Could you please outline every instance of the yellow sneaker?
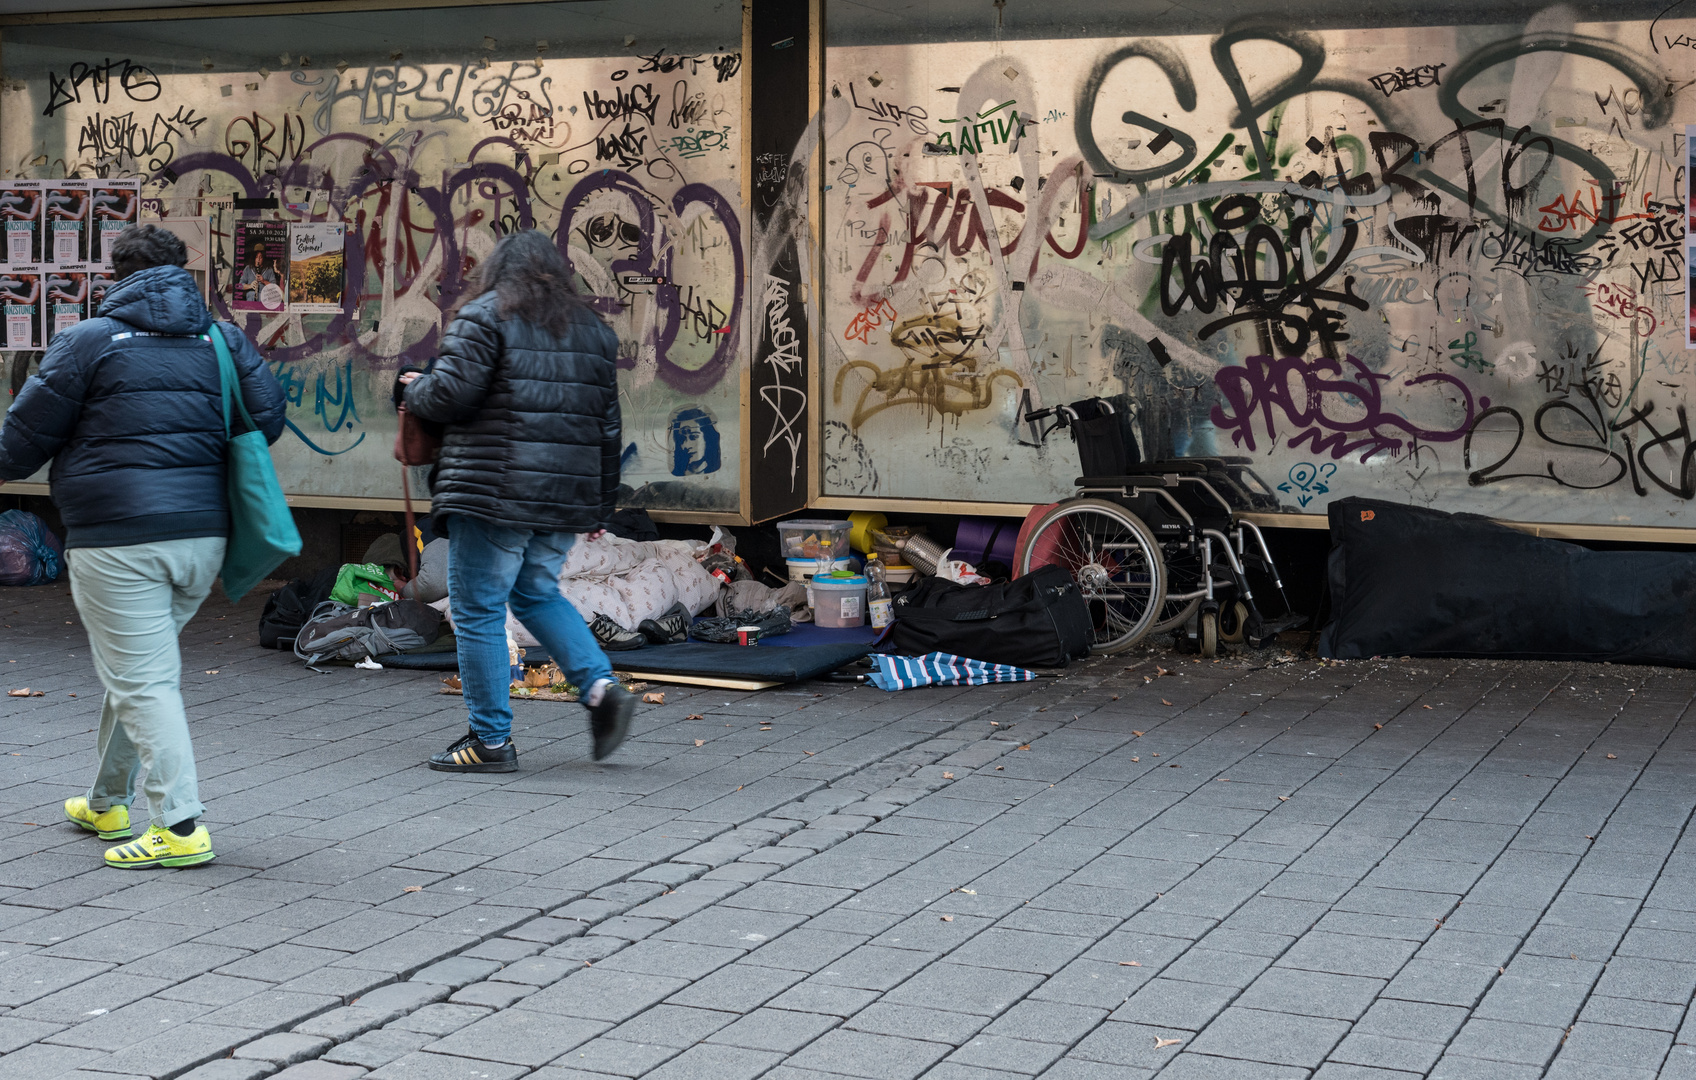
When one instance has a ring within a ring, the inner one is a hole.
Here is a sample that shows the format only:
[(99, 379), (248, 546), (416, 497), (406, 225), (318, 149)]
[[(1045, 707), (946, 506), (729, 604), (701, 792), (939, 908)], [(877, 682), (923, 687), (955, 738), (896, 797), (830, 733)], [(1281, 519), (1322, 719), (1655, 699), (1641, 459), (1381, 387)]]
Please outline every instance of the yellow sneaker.
[(110, 848), (104, 853), (107, 865), (120, 868), (177, 867), (196, 865), (210, 861), (215, 857), (207, 830), (202, 824), (189, 837), (180, 837), (167, 828), (152, 827), (138, 840)]
[(102, 813), (96, 813), (90, 807), (86, 797), (78, 796), (66, 800), (64, 808), (67, 819), (84, 829), (95, 833), (103, 840), (121, 840), (128, 839), (133, 835), (127, 806), (119, 804)]

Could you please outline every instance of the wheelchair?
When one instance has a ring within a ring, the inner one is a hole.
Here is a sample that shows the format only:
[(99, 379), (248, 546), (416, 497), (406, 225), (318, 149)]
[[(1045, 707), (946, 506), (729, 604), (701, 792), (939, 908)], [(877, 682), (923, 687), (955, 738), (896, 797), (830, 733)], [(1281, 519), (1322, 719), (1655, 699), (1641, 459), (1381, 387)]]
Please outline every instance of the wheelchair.
[[(1307, 622), (1291, 606), (1262, 531), (1239, 514), (1281, 509), (1276, 495), (1244, 457), (1205, 457), (1141, 462), (1137, 448), (1135, 402), (1097, 398), (1033, 411), (1026, 396), (1020, 411), (1038, 446), (1063, 427), (1071, 430), (1085, 475), (1076, 479), (1077, 495), (1053, 506), (1028, 528), (1016, 554), (1015, 575), (1051, 564), (1069, 570), (1090, 607), (1095, 629), (1092, 652), (1120, 653), (1150, 634), (1177, 632), (1204, 657), (1216, 656), (1221, 642), (1261, 647), (1279, 633)], [(1259, 604), (1268, 591), (1276, 595), (1277, 614), (1264, 613)]]

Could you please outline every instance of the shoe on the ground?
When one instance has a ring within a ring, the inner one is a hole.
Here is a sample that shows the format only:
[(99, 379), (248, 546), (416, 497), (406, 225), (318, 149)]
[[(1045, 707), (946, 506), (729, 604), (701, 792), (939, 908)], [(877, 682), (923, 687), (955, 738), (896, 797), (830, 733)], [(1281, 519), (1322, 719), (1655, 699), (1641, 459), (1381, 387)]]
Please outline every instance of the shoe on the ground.
[(604, 649), (610, 651), (626, 651), (641, 648), (647, 643), (647, 638), (642, 634), (625, 628), (603, 613), (597, 612), (589, 627), (593, 635)]
[(133, 834), (127, 805), (118, 804), (101, 813), (93, 812), (85, 795), (66, 799), (64, 809), (67, 819), (85, 830), (96, 833), (102, 840), (128, 840)]
[(108, 866), (130, 869), (157, 867), (185, 867), (209, 862), (215, 857), (207, 828), (201, 824), (187, 837), (179, 836), (167, 828), (153, 826), (139, 839), (107, 849), (105, 859)]
[(688, 629), (693, 619), (686, 607), (679, 602), (656, 619), (644, 620), (638, 624), (638, 630), (651, 645), (675, 644), (685, 642), (688, 637)]
[(475, 773), (512, 772), (518, 769), (515, 744), (511, 738), (499, 748), (491, 748), (485, 745), (472, 730), (468, 734), (452, 744), (444, 751), (431, 757), (427, 763), (430, 769), (441, 771)]
[(609, 756), (625, 741), (628, 736), (636, 704), (636, 697), (615, 682), (605, 688), (601, 703), (589, 708), (593, 746), (593, 760), (600, 761)]

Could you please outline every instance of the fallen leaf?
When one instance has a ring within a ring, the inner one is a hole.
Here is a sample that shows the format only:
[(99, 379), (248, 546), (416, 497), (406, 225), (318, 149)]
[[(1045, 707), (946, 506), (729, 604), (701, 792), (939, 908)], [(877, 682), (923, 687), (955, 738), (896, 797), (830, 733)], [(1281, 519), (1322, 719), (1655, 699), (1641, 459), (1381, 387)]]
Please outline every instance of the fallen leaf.
[(994, 767), (996, 771), (1003, 771), (1005, 767), (999, 765)]
[(1134, 737), (1139, 737), (1143, 736), (1144, 732), (1135, 730), (1134, 729), (1132, 733)]
[(441, 680), (447, 687), (453, 690), (458, 690), (462, 689), (461, 680), (457, 675), (450, 675)]
[(220, 669), (209, 669), (204, 672), (209, 675), (215, 675), (220, 673)]
[(45, 696), (45, 691), (36, 691), (26, 687), (21, 689), (7, 690), (7, 696), (20, 698)]
[(403, 892), (410, 893), (423, 891), (423, 886), (414, 885), (411, 885), (403, 887)]
[(1618, 756), (1612, 753), (1606, 755), (1606, 759), (1613, 760)]
[(962, 888), (957, 891), (973, 896), (977, 895), (976, 891), (970, 889)]
[(678, 890), (673, 889), (662, 892), (662, 895), (671, 895), (675, 894)]
[(1227, 778), (1216, 778), (1216, 782), (1232, 782)]
[(1139, 961), (1125, 961), (1119, 962), (1119, 966), (1127, 966), (1138, 967), (1142, 966)]
[(1165, 699), (1161, 699), (1161, 704), (1168, 706), (1172, 706), (1173, 703)]
[(1162, 756), (1157, 752), (1155, 752), (1151, 754), (1152, 757), (1156, 757)]
[(704, 745), (704, 740), (700, 739), (693, 740), (696, 747), (700, 747)]
[(1433, 706), (1427, 705), (1422, 705), (1422, 708), (1426, 710), (1431, 710)]
[(1373, 725), (1375, 730), (1381, 730), (1385, 726), (1381, 723), (1376, 723)]
[(1281, 795), (1278, 797), (1279, 801), (1288, 801), (1290, 797)]
[(1022, 745), (1018, 747), (1018, 750), (1025, 751), (1029, 751), (1032, 749), (1031, 744), (1027, 743)]
[(643, 694), (643, 702), (646, 703), (663, 705), (665, 702), (665, 694), (662, 692), (651, 692)]
[(1130, 760), (1134, 763), (1140, 762), (1140, 757), (1132, 757)]
[(804, 754), (808, 756), (814, 756), (816, 752), (810, 751), (803, 751)]
[(999, 722), (991, 721), (990, 724), (992, 726), (1000, 726)]
[(955, 778), (955, 774), (951, 772), (945, 772), (942, 777), (945, 779), (951, 780)]
[(1156, 1036), (1155, 1043), (1155, 1049), (1160, 1049), (1168, 1046), (1180, 1044), (1183, 1040), (1176, 1038), (1164, 1039)]
[(1112, 695), (1111, 698), (1112, 701), (1116, 701), (1119, 700), (1120, 695)]
[(950, 915), (945, 915), (940, 917), (941, 921), (948, 922), (954, 921), (954, 916)]
[(1182, 767), (1176, 763), (1172, 763), (1167, 766), (1173, 768), (1178, 768)]
[(703, 720), (704, 716), (700, 714), (690, 714), (685, 717), (685, 719), (690, 721)]
[(1157, 665), (1156, 670), (1156, 676), (1165, 676), (1171, 674), (1170, 671)]

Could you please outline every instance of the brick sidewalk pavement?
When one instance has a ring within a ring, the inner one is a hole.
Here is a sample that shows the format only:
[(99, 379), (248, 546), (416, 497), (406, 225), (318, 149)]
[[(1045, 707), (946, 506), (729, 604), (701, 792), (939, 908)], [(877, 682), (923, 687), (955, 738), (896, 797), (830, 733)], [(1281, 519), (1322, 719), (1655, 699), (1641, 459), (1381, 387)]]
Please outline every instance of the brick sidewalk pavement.
[(829, 683), (754, 694), (675, 689), (639, 714), (636, 737), (607, 765), (592, 765), (577, 706), (515, 702), (522, 772), (481, 778), (429, 772), (419, 762), (465, 729), (461, 701), (439, 695), (438, 675), (338, 670), (324, 676), (251, 644), (258, 605), (210, 602), (185, 635), (186, 689), (217, 862), (190, 870), (125, 873), (100, 866), (102, 843), (62, 822), (60, 802), (88, 785), (100, 690), (66, 589), (0, 590), (0, 684), (47, 692), (0, 704), (0, 1080), (156, 1078), (330, 1080), (603, 1080), (615, 1076), (713, 1080), (1214, 1078), (1352, 1080), (1695, 1077), (1696, 845), (1683, 837), (1693, 806), (1696, 673), (1605, 666), (1417, 661), (1323, 665), (1253, 656), (1209, 664), (1160, 654), (1082, 664), (1058, 682), (893, 694)]

